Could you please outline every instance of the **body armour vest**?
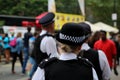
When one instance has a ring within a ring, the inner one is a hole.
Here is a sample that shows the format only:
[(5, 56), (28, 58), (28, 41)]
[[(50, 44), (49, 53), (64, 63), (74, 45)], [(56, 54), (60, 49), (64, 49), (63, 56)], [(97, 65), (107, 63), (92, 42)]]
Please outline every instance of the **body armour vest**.
[[(94, 66), (95, 69), (98, 76), (98, 79), (101, 80), (102, 80), (102, 71), (100, 67), (99, 57), (98, 52), (98, 51), (91, 49), (90, 49), (86, 51), (84, 50), (79, 53), (82, 54), (82, 57), (85, 58), (86, 58), (90, 61), (91, 61)], [(83, 53), (81, 53), (81, 52), (82, 52)]]
[(47, 55), (47, 53), (43, 53), (40, 49), (41, 42), (42, 40), (45, 36), (49, 36), (53, 37), (53, 36), (47, 33), (43, 35), (36, 38), (34, 45), (34, 48), (32, 52), (31, 57), (33, 57), (37, 63), (39, 65), (42, 60), (48, 58), (49, 58), (50, 55)]
[(93, 80), (92, 68), (91, 64), (86, 63), (85, 61), (80, 59), (81, 60), (75, 60), (77, 59), (71, 60), (66, 60), (66, 61), (56, 59), (54, 60), (44, 60), (48, 62), (44, 63), (43, 61), (41, 65), (39, 65), (43, 70), (44, 68), (45, 74), (45, 80)]

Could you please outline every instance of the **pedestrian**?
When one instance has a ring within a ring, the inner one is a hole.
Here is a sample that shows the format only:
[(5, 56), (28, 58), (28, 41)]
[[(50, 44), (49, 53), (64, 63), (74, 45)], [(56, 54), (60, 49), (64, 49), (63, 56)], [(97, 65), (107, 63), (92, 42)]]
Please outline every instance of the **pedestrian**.
[(3, 45), (5, 57), (6, 59), (5, 63), (8, 64), (10, 61), (10, 45), (9, 44), (10, 40), (7, 33), (6, 32), (4, 39), (3, 37), (3, 41), (4, 47)]
[(10, 54), (12, 58), (12, 66), (11, 70), (12, 74), (15, 74), (14, 68), (16, 60), (17, 49), (15, 44), (14, 46), (12, 45), (16, 43), (14, 40), (17, 38), (15, 37), (14, 36), (13, 32), (10, 38), (10, 44), (9, 42), (10, 46)]
[(99, 37), (100, 33), (101, 32), (97, 31), (95, 33), (94, 32), (92, 36), (91, 34), (91, 38), (88, 43), (91, 48), (95, 48), (94, 47), (95, 42), (99, 40), (100, 39), (100, 35)]
[(119, 57), (118, 59), (120, 50), (119, 47), (120, 49), (119, 45), (120, 41), (119, 42), (119, 37), (116, 33), (112, 32), (109, 32), (110, 36), (110, 40), (111, 40), (115, 43), (116, 51), (117, 51), (116, 54), (117, 52), (116, 57), (116, 64), (120, 63), (119, 62)]
[(18, 33), (17, 34), (17, 42), (16, 40), (17, 44), (17, 52), (21, 65), (22, 68), (23, 66), (23, 44), (22, 33), (20, 32)]
[(23, 64), (22, 73), (25, 74), (26, 72), (26, 67), (29, 57), (29, 38), (33, 37), (32, 36), (31, 29), (31, 27), (27, 27), (27, 31), (24, 35), (24, 40), (23, 38), (24, 42), (24, 49), (23, 54), (24, 52), (23, 56), (24, 56)]
[(110, 80), (111, 72), (108, 62), (106, 56), (104, 52), (100, 50), (95, 50), (93, 49), (88, 45), (89, 39), (90, 38), (92, 33), (91, 29), (89, 25), (83, 22), (79, 23), (79, 25), (81, 25), (84, 29), (85, 34), (88, 38), (86, 40), (82, 45), (80, 55), (78, 55), (84, 58), (86, 58), (90, 61), (91, 61), (94, 66), (95, 69), (98, 76), (98, 79), (101, 80)]
[(44, 59), (50, 57), (54, 57), (58, 56), (57, 47), (56, 46), (56, 42), (53, 36), (54, 32), (54, 20), (55, 14), (51, 12), (47, 12), (39, 21), (39, 22), (42, 26), (42, 30), (38, 37), (37, 38), (35, 42), (34, 51), (33, 49), (35, 59), (37, 63), (37, 65)]
[[(96, 50), (102, 50), (105, 54), (109, 63), (109, 65), (112, 71), (113, 68), (116, 75), (118, 75), (118, 73), (116, 69), (117, 69), (116, 60), (116, 56), (117, 52), (116, 54), (116, 48), (115, 44), (112, 40), (108, 39), (107, 38), (106, 33), (107, 35), (106, 31), (102, 30), (100, 32), (100, 37), (101, 39), (96, 42), (95, 41), (94, 48)], [(114, 60), (114, 61), (113, 62), (113, 60)]]
[(1, 58), (3, 51), (3, 39), (1, 38), (3, 38), (1, 33), (0, 35), (0, 61), (1, 63)]
[(30, 52), (29, 62), (27, 66), (27, 69), (29, 77), (28, 80), (31, 80), (33, 75), (37, 68), (37, 64), (34, 57), (34, 52), (33, 52), (35, 40), (38, 36), (38, 33), (35, 32), (33, 36), (33, 38), (32, 36), (29, 40), (29, 54)]
[(61, 31), (56, 35), (56, 39), (58, 42), (58, 47), (59, 45), (58, 49), (60, 53), (59, 59), (57, 58), (51, 58), (43, 60), (37, 69), (37, 70), (34, 75), (32, 79), (33, 80), (98, 80), (96, 73), (92, 66), (88, 61), (81, 58), (77, 58), (77, 53), (78, 55), (81, 46), (84, 41), (85, 41), (86, 37), (84, 34), (83, 29), (79, 24), (75, 23), (67, 23), (63, 25)]
[[(21, 45), (23, 44), (23, 41), (20, 40), (20, 37), (21, 37), (21, 33), (19, 33), (17, 34), (17, 37), (12, 37), (11, 42), (13, 40), (16, 39), (16, 45), (15, 46), (11, 46), (11, 56), (12, 56), (12, 68), (11, 71), (14, 75), (16, 72), (15, 73), (14, 66), (15, 66), (15, 62), (16, 62), (18, 56), (21, 64), (21, 69), (23, 65), (22, 51), (20, 51), (20, 48), (22, 49), (22, 46)], [(21, 47), (20, 47), (21, 46)]]
[(120, 63), (119, 59), (120, 57), (120, 33), (119, 35), (118, 33), (116, 42), (117, 52), (117, 65), (119, 65)]

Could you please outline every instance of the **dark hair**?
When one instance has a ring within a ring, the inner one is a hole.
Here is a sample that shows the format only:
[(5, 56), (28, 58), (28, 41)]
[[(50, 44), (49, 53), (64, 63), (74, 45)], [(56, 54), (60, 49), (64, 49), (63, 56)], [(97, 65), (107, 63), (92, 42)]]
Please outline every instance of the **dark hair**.
[(30, 32), (31, 31), (31, 27), (27, 27), (27, 31)]
[(103, 30), (100, 30), (100, 32), (104, 33), (106, 35), (107, 32)]
[(118, 34), (119, 39), (120, 38), (120, 34)]
[(5, 37), (8, 37), (8, 35), (9, 34), (5, 33)]
[(100, 33), (99, 31), (96, 31), (91, 38), (91, 41), (90, 39), (88, 43), (91, 48), (94, 48), (94, 45), (96, 41), (100, 39), (100, 35), (99, 37)]
[(32, 35), (37, 36), (39, 34), (36, 32)]

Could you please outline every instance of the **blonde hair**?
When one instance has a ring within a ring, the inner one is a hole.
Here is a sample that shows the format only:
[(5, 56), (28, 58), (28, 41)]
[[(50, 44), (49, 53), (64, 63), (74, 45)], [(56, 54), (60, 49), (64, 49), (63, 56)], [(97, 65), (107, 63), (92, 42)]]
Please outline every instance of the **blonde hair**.
[[(74, 53), (78, 53), (78, 47), (81, 47), (79, 46), (74, 46), (65, 44), (58, 42), (58, 47), (61, 47), (59, 48), (63, 51), (61, 52)], [(80, 51), (80, 50), (79, 49), (79, 51)]]
[(18, 33), (17, 34), (17, 38), (22, 36), (22, 33), (20, 32)]

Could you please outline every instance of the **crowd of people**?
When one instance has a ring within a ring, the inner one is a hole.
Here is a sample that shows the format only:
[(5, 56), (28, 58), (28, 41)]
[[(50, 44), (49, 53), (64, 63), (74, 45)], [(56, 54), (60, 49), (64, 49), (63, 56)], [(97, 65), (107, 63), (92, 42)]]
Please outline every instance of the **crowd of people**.
[(3, 51), (4, 51), (4, 55), (6, 59), (5, 63), (9, 63), (10, 61), (10, 57), (12, 57), (12, 64), (11, 71), (14, 75), (15, 73), (14, 67), (17, 59), (18, 56), (19, 58), (22, 70), (22, 74), (26, 74), (29, 71), (28, 80), (110, 80), (111, 75), (111, 71), (114, 70), (115, 75), (118, 75), (117, 67), (120, 63), (119, 64), (120, 50), (120, 34), (117, 34), (113, 36), (110, 37), (112, 38), (107, 38), (107, 33), (105, 30), (101, 30), (93, 33), (91, 29), (89, 24), (83, 22), (77, 23), (72, 22), (64, 24), (59, 32), (55, 33), (54, 26), (54, 22), (55, 14), (51, 12), (47, 12), (39, 21), (39, 22), (42, 26), (42, 31), (41, 29), (40, 33), (36, 32), (33, 35), (31, 32), (31, 27), (26, 28), (29, 31), (24, 34), (24, 38), (21, 37), (21, 33), (18, 33), (15, 37), (13, 33), (10, 38), (9, 36), (8, 38), (8, 34), (2, 35), (0, 35), (0, 56)]

